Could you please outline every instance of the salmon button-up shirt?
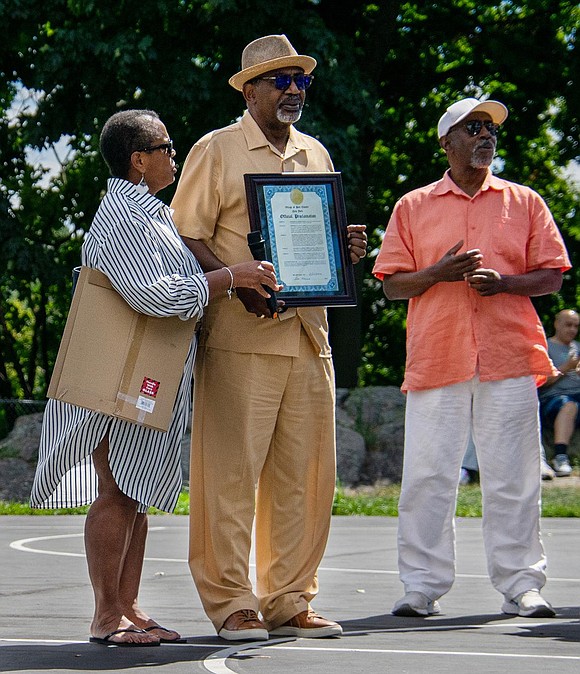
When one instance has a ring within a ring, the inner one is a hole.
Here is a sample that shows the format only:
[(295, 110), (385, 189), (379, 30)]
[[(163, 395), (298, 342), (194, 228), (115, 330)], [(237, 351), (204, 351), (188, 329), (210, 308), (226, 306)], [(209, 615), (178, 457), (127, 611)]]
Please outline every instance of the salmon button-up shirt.
[[(489, 172), (480, 190), (472, 197), (463, 192), (446, 173), (441, 180), (410, 192), (397, 202), (387, 228), (373, 271), (380, 280), (397, 272), (415, 272), (435, 264), (459, 239), (465, 242), (459, 252), (478, 248), (483, 254), (482, 266), (506, 275), (520, 275), (539, 269), (551, 268), (567, 271), (571, 266), (564, 243), (548, 207), (538, 194), (527, 187), (498, 178)], [(403, 390), (421, 390), (441, 387), (469, 380), (478, 372), (481, 382), (536, 374), (540, 379), (555, 372), (548, 355), (544, 330), (529, 297), (502, 293), (483, 298), (464, 281), (437, 283), (420, 295), (410, 299), (407, 324), (407, 359)]]

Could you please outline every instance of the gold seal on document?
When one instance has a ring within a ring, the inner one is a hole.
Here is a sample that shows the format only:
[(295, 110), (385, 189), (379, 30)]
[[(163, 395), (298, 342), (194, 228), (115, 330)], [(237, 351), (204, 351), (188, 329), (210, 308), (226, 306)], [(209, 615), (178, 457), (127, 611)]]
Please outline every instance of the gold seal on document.
[(303, 193), (300, 189), (296, 188), (294, 188), (291, 192), (290, 196), (292, 203), (296, 205), (300, 205), (303, 201), (304, 197)]

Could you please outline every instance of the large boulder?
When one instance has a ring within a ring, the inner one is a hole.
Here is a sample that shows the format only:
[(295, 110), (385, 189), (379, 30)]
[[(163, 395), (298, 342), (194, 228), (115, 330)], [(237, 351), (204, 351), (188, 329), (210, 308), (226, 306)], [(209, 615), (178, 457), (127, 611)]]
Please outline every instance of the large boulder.
[(337, 456), (337, 476), (340, 483), (346, 486), (351, 486), (359, 483), (361, 474), (363, 470), (366, 460), (366, 447), (364, 437), (354, 429), (354, 421), (341, 407), (337, 407), (336, 412), (336, 434)]
[(400, 482), (402, 473), (403, 444), (404, 434), (405, 398), (398, 387), (391, 386), (387, 387), (369, 387), (353, 389), (345, 399), (340, 403), (340, 407), (351, 421), (352, 427), (364, 438), (366, 453), (357, 481), (349, 484), (372, 484), (383, 481)]
[(0, 501), (12, 501), (20, 503), (24, 503), (28, 502), (30, 495), (35, 473), (35, 466), (21, 459), (13, 458), (0, 459)]
[(42, 424), (43, 413), (35, 413), (18, 417), (10, 434), (0, 442), (0, 500), (23, 502), (28, 501), (34, 477)]
[(9, 454), (12, 456), (17, 456), (26, 461), (36, 461), (38, 457), (38, 451), (42, 425), (43, 416), (43, 412), (38, 412), (17, 417), (12, 430), (7, 437), (0, 441), (0, 457)]

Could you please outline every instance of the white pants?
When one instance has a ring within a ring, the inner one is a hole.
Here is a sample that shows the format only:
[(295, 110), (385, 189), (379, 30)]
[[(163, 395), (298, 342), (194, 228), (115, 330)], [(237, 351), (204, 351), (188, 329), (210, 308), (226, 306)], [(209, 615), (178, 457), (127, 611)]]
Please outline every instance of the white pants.
[(399, 572), (406, 591), (420, 591), (433, 600), (448, 592), (455, 579), (455, 510), (460, 467), (471, 429), (478, 456), (483, 503), (483, 533), (489, 575), (493, 586), (509, 600), (532, 588), (541, 589), (545, 583), (546, 560), (539, 530), (541, 490), (540, 467), (540, 440), (537, 396), (533, 377), (527, 377), (480, 383), (478, 376), (469, 381), (446, 387), (407, 393), (404, 461), (398, 532)]

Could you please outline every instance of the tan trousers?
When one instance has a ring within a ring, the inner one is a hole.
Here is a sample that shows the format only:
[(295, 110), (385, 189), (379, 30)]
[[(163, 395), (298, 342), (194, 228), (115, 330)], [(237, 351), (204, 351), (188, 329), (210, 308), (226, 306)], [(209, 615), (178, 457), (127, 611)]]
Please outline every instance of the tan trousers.
[[(319, 589), (316, 573), (327, 543), (335, 483), (334, 373), (331, 358), (319, 358), (303, 331), (299, 357), (237, 353), (207, 348), (199, 350), (196, 375), (190, 489), (190, 568), (205, 610), (218, 632), (231, 613), (241, 609), (260, 611), (270, 630), (307, 608)], [(254, 514), (256, 521), (256, 564), (257, 588), (254, 594), (249, 576), (249, 562)]]

